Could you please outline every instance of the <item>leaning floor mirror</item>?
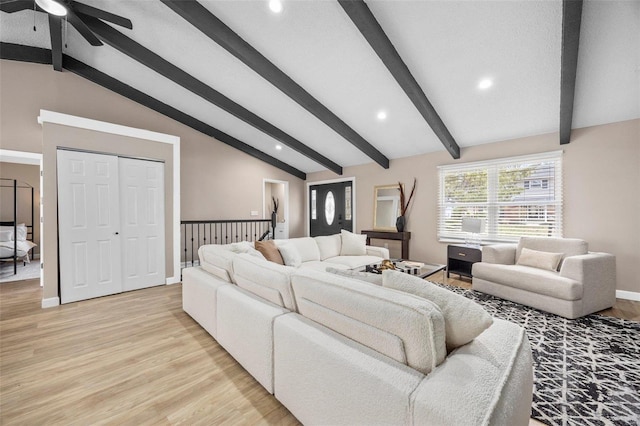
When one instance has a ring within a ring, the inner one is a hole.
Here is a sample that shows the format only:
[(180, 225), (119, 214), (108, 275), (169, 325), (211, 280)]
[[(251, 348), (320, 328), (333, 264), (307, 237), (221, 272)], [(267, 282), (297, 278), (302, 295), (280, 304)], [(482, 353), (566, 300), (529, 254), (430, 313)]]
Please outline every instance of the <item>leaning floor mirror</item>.
[(400, 194), (397, 183), (392, 185), (382, 185), (374, 187), (374, 216), (373, 220), (374, 226), (374, 230), (391, 231), (397, 231), (395, 226), (397, 217), (400, 215)]

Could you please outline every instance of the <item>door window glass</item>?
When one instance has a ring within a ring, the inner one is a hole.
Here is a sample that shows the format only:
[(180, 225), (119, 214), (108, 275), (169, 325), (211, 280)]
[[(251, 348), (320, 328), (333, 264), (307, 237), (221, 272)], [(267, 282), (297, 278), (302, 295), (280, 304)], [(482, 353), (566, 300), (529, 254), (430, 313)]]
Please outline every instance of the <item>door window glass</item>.
[(335, 201), (334, 196), (332, 191), (329, 191), (326, 196), (325, 201), (325, 219), (327, 224), (330, 225), (333, 223), (335, 214)]
[(345, 220), (349, 221), (352, 220), (352, 214), (351, 203), (352, 199), (351, 192), (351, 186), (347, 186), (345, 189)]
[(317, 219), (316, 202), (316, 193), (317, 191), (315, 189), (311, 191), (311, 218), (312, 220), (316, 220)]

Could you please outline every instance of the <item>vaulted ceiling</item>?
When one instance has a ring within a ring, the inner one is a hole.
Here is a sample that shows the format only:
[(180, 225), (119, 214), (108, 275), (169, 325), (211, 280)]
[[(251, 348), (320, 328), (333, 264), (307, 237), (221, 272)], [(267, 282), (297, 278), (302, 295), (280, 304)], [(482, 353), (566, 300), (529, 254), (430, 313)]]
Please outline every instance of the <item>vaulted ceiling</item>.
[[(105, 45), (94, 47), (70, 24), (61, 23), (62, 45), (54, 45), (54, 52), (63, 50), (62, 71), (77, 73), (298, 176), (326, 169), (341, 174), (342, 167), (374, 162), (385, 168), (392, 159), (447, 149), (454, 159), (460, 156), (459, 148), (544, 133), (560, 132), (562, 119), (567, 129), (640, 118), (640, 2), (636, 1), (426, 1), (300, 1), (282, 0), (282, 12), (272, 13), (268, 0), (229, 1), (131, 0), (83, 0), (79, 2), (129, 19), (134, 27), (129, 29), (78, 14)], [(28, 48), (52, 49), (48, 16), (28, 0), (1, 0), (2, 10), (28, 8), (11, 13), (0, 13), (0, 55), (6, 58), (52, 63), (52, 54)], [(487, 90), (477, 87), (484, 78), (493, 82)]]

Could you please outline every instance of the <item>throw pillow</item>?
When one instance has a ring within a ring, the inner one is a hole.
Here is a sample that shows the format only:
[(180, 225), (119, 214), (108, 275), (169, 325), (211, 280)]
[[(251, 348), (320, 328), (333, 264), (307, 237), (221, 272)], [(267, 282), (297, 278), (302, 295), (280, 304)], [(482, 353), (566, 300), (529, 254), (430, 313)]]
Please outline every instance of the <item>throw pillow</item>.
[(366, 235), (356, 234), (350, 232), (345, 230), (341, 230), (341, 234), (342, 244), (340, 255), (344, 256), (353, 255), (366, 255)]
[(445, 335), (447, 350), (449, 352), (472, 341), (493, 323), (493, 318), (477, 303), (460, 295), (439, 287), (429, 282), (414, 276), (393, 270), (385, 270), (382, 275), (383, 279), (383, 286), (417, 296), (429, 300), (439, 307), (445, 319)]
[(283, 244), (278, 246), (278, 249), (286, 266), (298, 267), (302, 264), (302, 259), (300, 254), (297, 249), (294, 245), (289, 243), (290, 244)]
[(243, 242), (232, 243), (227, 246), (230, 251), (238, 254), (242, 253), (246, 253), (259, 258), (266, 260), (264, 256), (259, 251), (254, 248), (254, 243), (247, 241), (241, 241)]
[(274, 240), (268, 240), (266, 241), (255, 241), (255, 249), (259, 251), (263, 255), (266, 260), (282, 265), (285, 265), (280, 252), (273, 241)]
[(540, 251), (524, 248), (523, 247), (517, 262), (518, 265), (534, 267), (535, 268), (553, 271), (557, 271), (558, 266), (563, 257), (563, 253), (555, 253)]
[(382, 275), (364, 272), (356, 271), (348, 269), (347, 270), (339, 269), (332, 267), (327, 267), (326, 272), (332, 273), (338, 275), (350, 278), (352, 278), (367, 282), (378, 285), (382, 286)]

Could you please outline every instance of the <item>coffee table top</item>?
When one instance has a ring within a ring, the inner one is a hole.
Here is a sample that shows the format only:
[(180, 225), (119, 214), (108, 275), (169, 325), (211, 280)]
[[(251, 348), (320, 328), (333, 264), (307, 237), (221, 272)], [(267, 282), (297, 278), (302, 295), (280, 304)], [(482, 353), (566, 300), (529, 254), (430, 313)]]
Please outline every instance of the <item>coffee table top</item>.
[[(445, 269), (447, 265), (428, 263), (417, 261), (406, 260), (400, 259), (392, 259), (393, 263), (395, 264), (397, 269), (404, 269), (403, 273), (404, 272), (416, 276), (420, 278), (426, 278), (436, 273)], [(369, 265), (365, 270), (369, 272), (375, 272), (374, 270), (377, 264)], [(411, 263), (422, 265), (418, 267), (412, 267)]]

